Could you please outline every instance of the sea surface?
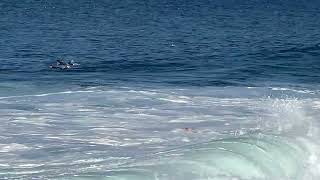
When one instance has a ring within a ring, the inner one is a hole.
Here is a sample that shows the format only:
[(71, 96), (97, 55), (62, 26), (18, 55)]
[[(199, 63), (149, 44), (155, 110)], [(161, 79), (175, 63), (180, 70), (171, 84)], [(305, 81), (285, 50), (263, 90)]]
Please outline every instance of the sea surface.
[[(320, 30), (320, 1), (312, 0), (197, 0), (46, 0), (0, 0), (0, 179), (14, 179), (135, 180), (320, 180)], [(61, 58), (66, 62), (72, 60), (81, 65), (68, 69), (52, 69), (48, 67)]]

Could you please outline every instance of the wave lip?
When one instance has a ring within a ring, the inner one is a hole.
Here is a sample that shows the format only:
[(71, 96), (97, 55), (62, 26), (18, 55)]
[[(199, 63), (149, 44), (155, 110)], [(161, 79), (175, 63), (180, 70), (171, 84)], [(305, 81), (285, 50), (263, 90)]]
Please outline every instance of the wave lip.
[(110, 177), (112, 179), (128, 179), (132, 180), (137, 179), (211, 179), (233, 179), (231, 178), (241, 179), (303, 179), (308, 170), (308, 160), (312, 155), (315, 149), (310, 147), (311, 143), (304, 138), (294, 138), (282, 136), (259, 134), (236, 138), (224, 139), (193, 146), (185, 150), (178, 149), (161, 154), (161, 157), (149, 161), (141, 162), (123, 168), (119, 170), (115, 170)]

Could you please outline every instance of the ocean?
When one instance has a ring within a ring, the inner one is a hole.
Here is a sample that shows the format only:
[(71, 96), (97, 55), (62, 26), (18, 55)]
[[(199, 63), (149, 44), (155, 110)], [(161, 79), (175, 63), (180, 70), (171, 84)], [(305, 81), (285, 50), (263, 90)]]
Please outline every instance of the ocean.
[[(11, 179), (138, 180), (318, 180), (320, 176), (320, 123), (320, 39), (320, 1), (310, 0), (283, 0), (279, 1), (261, 0), (174, 0), (139, 0), (99, 0), (1, 0), (0, 8), (0, 179)], [(67, 62), (72, 60), (79, 65), (68, 68), (49, 68), (59, 59)]]

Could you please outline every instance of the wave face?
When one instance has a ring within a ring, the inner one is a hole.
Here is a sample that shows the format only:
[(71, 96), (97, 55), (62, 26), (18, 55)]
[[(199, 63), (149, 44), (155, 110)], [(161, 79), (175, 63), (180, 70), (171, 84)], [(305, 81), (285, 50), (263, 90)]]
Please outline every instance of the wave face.
[(260, 134), (256, 136), (234, 138), (218, 140), (196, 146), (192, 146), (185, 150), (178, 149), (165, 153), (164, 157), (150, 161), (140, 163), (130, 166), (128, 170), (121, 170), (109, 179), (303, 179), (305, 172), (308, 171), (308, 160), (313, 155), (315, 148), (319, 148), (305, 139), (300, 138), (292, 139), (279, 136), (268, 136)]
[(177, 179), (238, 179), (243, 180), (259, 179), (263, 180), (274, 179), (319, 179), (319, 162), (318, 123), (320, 103), (319, 92), (306, 89), (234, 87), (203, 87), (200, 92), (197, 88), (161, 88), (153, 89), (125, 87), (92, 87), (61, 92), (0, 97), (1, 128), (0, 145), (1, 158), (0, 165), (0, 177), (6, 179), (28, 178), (51, 179)]

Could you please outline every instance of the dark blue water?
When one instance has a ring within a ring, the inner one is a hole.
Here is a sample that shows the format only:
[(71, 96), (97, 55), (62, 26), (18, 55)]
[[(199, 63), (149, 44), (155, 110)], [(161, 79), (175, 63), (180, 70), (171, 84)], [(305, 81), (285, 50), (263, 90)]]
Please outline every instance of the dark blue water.
[[(316, 1), (287, 1), (273, 2), (261, 0), (257, 1), (240, 1), (234, 0), (220, 1), (137, 1), (133, 0), (117, 1), (30, 1), (1, 1), (0, 6), (1, 11), (0, 20), (0, 64), (1, 82), (30, 83), (39, 86), (49, 84), (90, 86), (116, 84), (151, 84), (181, 86), (264, 86), (272, 84), (296, 85), (300, 84), (319, 85), (320, 64), (319, 60), (320, 52), (319, 30), (320, 26), (320, 3)], [(82, 65), (77, 69), (64, 71), (52, 70), (47, 67), (58, 58), (73, 59)]]

